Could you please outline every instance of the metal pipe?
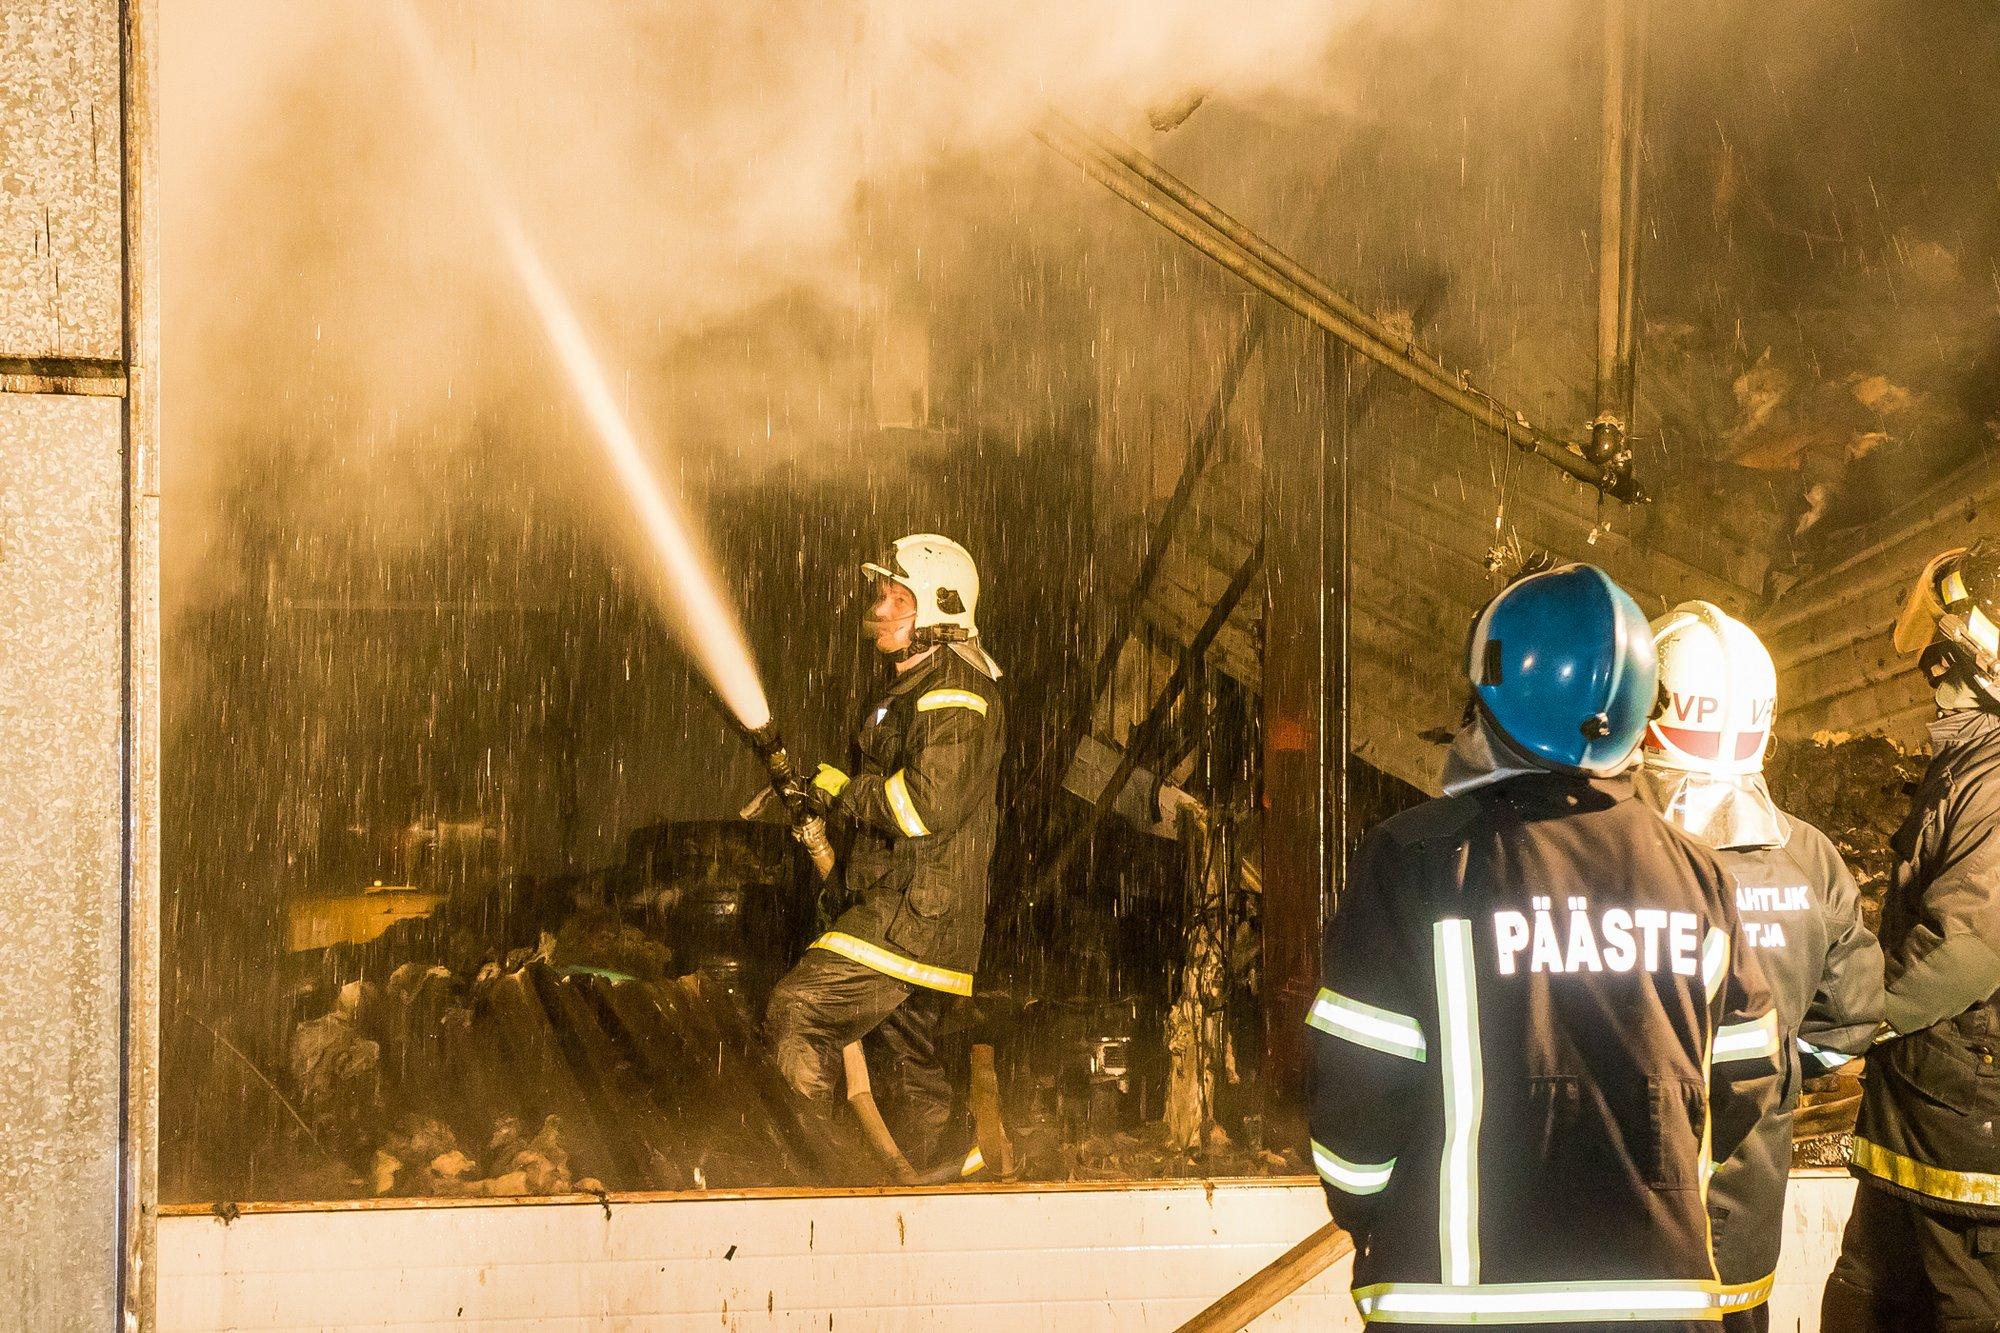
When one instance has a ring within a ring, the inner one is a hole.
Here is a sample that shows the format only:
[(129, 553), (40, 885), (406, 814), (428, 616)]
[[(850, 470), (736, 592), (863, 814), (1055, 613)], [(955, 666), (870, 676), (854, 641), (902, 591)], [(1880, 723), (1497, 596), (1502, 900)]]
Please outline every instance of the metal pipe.
[(1635, 381), (1633, 326), (1636, 286), (1638, 182), (1644, 75), (1643, 0), (1606, 0), (1603, 15), (1605, 72), (1601, 113), (1596, 408), (1588, 454), (1611, 470), (1628, 464)]
[(1371, 337), (1395, 348), (1431, 375), (1454, 381), (1462, 378), (1413, 341), (1386, 328), (1365, 309), (1336, 290), (1143, 152), (1107, 133), (1077, 123), (1058, 112), (1051, 115), (1067, 129), (1080, 136), (1247, 253), (1308, 292)]
[(1627, 124), (1620, 271), (1620, 319), (1617, 357), (1621, 373), (1620, 402), (1628, 440), (1635, 417), (1637, 349), (1635, 337), (1637, 264), (1641, 234), (1638, 214), (1644, 137), (1644, 106), (1648, 56), (1648, 0), (1625, 0), (1630, 7), (1631, 46), (1627, 62)]
[(124, 584), (126, 643), (122, 752), (125, 760), (121, 1121), (118, 1303), (124, 1328), (147, 1333), (157, 1322), (158, 1107), (160, 988), (159, 750), (160, 746), (159, 505), (160, 404), (158, 379), (160, 336), (158, 114), (159, 14), (157, 0), (121, 0), (119, 15), (121, 217), (125, 499)]
[[(1263, 293), (1447, 405), (1495, 431), (1520, 448), (1538, 454), (1572, 476), (1631, 504), (1649, 498), (1625, 469), (1597, 464), (1559, 437), (1534, 425), (1525, 415), (1473, 387), (1464, 372), (1453, 373), (1336, 294), (1334, 305), (1319, 293), (1332, 291), (1316, 279), (1305, 285), (1288, 274), (1306, 271), (1190, 188), (1129, 147), (1109, 148), (1093, 133), (1080, 130), (1057, 117), (1035, 131), (1037, 137), (1171, 233)], [(1257, 246), (1254, 252), (1233, 236), (1250, 236)], [(1144, 174), (1130, 164), (1137, 160), (1148, 164)], [(1225, 219), (1228, 232), (1208, 218)], [(1180, 196), (1197, 202), (1193, 205), (1180, 203)]]
[(1625, 65), (1627, 50), (1625, 0), (1602, 0), (1604, 77), (1601, 106), (1597, 331), (1595, 417), (1591, 425), (1590, 457), (1606, 463), (1623, 449), (1625, 428), (1618, 411), (1619, 380), (1617, 350), (1619, 338), (1624, 206), (1624, 173), (1626, 121)]
[[(1538, 454), (1569, 474), (1629, 504), (1650, 499), (1623, 466), (1601, 467), (1560, 437), (1533, 425), (1525, 416), (1472, 386), (1466, 372), (1453, 370), (1392, 331), (1145, 154), (1106, 133), (1082, 125), (1051, 109), (1035, 136), (1160, 225), (1249, 284), (1454, 409), (1493, 430), (1518, 447)], [(959, 75), (963, 67), (952, 53), (932, 42), (920, 47), (945, 70)]]

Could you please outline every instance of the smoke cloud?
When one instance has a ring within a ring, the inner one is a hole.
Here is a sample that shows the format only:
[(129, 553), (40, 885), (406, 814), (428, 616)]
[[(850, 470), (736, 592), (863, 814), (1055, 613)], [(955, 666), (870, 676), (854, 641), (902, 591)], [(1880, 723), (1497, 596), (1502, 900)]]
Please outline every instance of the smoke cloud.
[[(939, 165), (974, 160), (995, 205), (1017, 211), (1041, 208), (1021, 179), (1040, 150), (1022, 133), (1048, 101), (1122, 124), (1205, 93), (1241, 99), (1327, 96), (1328, 49), (1361, 21), (1362, 4), (1285, 0), (1238, 8), (1190, 0), (942, 6), (903, 1), (651, 4), (429, 3), (419, 8), (464, 105), (469, 132), (487, 147), (535, 242), (574, 301), (674, 477), (722, 464), (741, 477), (778, 461), (837, 459), (857, 423), (886, 411), (853, 387), (867, 382), (888, 307), (920, 298), (922, 253), (885, 253), (875, 201), (914, 189)], [(449, 449), (493, 435), (479, 423), (533, 421), (538, 441), (508, 463), (546, 470), (555, 495), (572, 502), (592, 477), (559, 382), (464, 171), (421, 103), (383, 4), (333, 0), (175, 0), (166, 12), (167, 297), (170, 309), (169, 506), (183, 520), (170, 552), (169, 600), (196, 595), (213, 536), (202, 519), (251, 457), (328, 473), (317, 501), (356, 505), (354, 520), (387, 531), (412, 531), (468, 479)], [(962, 55), (954, 76), (924, 53), (933, 44)]]

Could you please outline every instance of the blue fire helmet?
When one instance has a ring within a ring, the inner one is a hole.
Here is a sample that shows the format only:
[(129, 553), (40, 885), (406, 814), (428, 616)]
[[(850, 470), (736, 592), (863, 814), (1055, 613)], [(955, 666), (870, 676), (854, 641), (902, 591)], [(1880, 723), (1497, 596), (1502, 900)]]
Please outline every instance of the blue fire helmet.
[(1529, 576), (1498, 593), (1474, 622), (1466, 666), (1479, 708), (1509, 743), (1533, 761), (1554, 770), (1590, 776), (1618, 773), (1628, 763), (1657, 705), (1658, 671), (1652, 632), (1635, 600), (1597, 567), (1577, 562)]

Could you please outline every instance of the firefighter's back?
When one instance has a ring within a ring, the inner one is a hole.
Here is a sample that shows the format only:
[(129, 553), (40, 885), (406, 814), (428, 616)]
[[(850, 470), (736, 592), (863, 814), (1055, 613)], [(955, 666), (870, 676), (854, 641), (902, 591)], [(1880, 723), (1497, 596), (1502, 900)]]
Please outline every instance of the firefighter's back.
[[(1707, 1064), (1724, 1010), (1744, 1021), (1768, 1007), (1731, 961), (1735, 922), (1725, 873), (1713, 854), (1671, 828), (1634, 796), (1629, 779), (1526, 774), (1427, 805), (1383, 825), (1365, 842), (1329, 943), (1328, 986), (1314, 1012), (1323, 1039), (1315, 1108), (1316, 1148), (1336, 1215), (1362, 1238), (1356, 1301), (1371, 1320), (1448, 1325), (1468, 1323), (1706, 1322), (1750, 1294), (1723, 1292), (1712, 1270), (1703, 1187), (1711, 1135)], [(1767, 1016), (1722, 1029), (1718, 1059), (1741, 1050), (1769, 1059), (1776, 1032)], [(1353, 1038), (1401, 1031), (1402, 1046)]]

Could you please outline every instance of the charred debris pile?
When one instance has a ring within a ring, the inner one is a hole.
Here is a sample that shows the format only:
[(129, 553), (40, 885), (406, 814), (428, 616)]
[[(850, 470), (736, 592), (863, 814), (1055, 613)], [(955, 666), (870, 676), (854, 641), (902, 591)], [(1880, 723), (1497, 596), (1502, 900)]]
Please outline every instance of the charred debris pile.
[[(272, 1011), (207, 1014), (185, 1005), (168, 1027), (170, 1056), (203, 1091), (166, 1147), (163, 1192), (170, 1201), (502, 1197), (578, 1193), (886, 1184), (879, 1162), (846, 1117), (818, 1118), (788, 1090), (767, 1054), (756, 1019), (773, 983), (809, 939), (821, 907), (787, 830), (775, 824), (686, 820), (636, 830), (620, 866), (551, 880), (463, 882), (426, 915), (398, 920), (373, 938), (292, 952), (265, 995)], [(1114, 981), (1120, 999), (1025, 1000), (982, 991), (949, 1040), (996, 1044), (1009, 1129), (1028, 1178), (1109, 1180), (1298, 1172), (1298, 1157), (1264, 1147), (1260, 1118), (1234, 1111), (1228, 1133), (1207, 1114), (1194, 1132), (1169, 1126), (1166, 999)]]

